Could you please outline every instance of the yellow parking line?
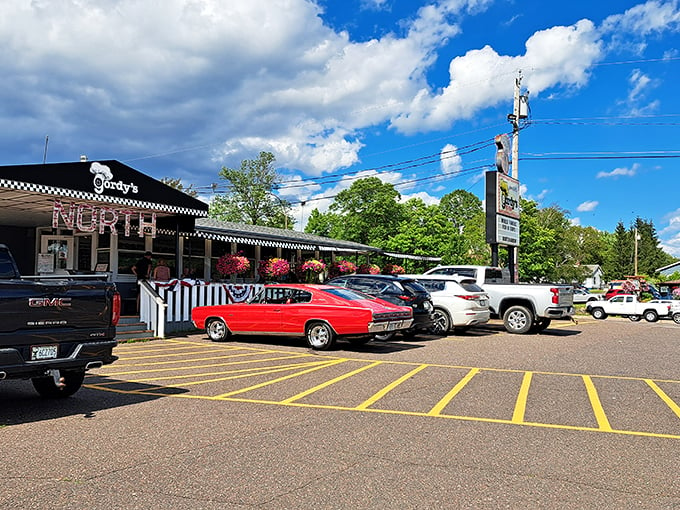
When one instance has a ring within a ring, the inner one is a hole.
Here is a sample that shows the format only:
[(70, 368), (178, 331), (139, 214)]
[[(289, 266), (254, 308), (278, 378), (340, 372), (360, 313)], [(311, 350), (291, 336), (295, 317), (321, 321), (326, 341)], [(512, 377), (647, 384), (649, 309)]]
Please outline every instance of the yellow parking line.
[(530, 387), (532, 376), (532, 372), (528, 371), (524, 373), (524, 376), (516, 402), (511, 422), (520, 424), (523, 423), (526, 409), (528, 394)]
[[(109, 377), (116, 377), (124, 375), (132, 375), (142, 373), (148, 373), (172, 371), (181, 371), (221, 366), (240, 365), (259, 363), (289, 359), (304, 358), (310, 356), (303, 354), (285, 356), (270, 358), (264, 358), (252, 360), (243, 360), (231, 361), (223, 363), (201, 364), (177, 367), (175, 366), (162, 368), (135, 370), (120, 372), (111, 372), (104, 374), (100, 374)], [(203, 361), (223, 358), (221, 357), (210, 357), (212, 358), (195, 359), (185, 360), (189, 362)], [(236, 356), (228, 356), (225, 358), (232, 358)], [(131, 365), (141, 367), (146, 365)], [(158, 365), (154, 363), (153, 365)]]
[(370, 364), (362, 367), (325, 382), (282, 401), (282, 403), (290, 403), (309, 395), (317, 391), (327, 387), (335, 383), (343, 380), (383, 363), (379, 361), (375, 362)]
[(318, 370), (342, 363), (349, 361), (348, 359), (343, 359), (339, 359), (328, 362), (324, 362), (319, 366), (280, 378), (265, 382), (252, 386), (219, 395), (215, 398), (221, 399), (253, 390), (271, 385)]
[(376, 402), (382, 398), (388, 393), (395, 388), (405, 381), (409, 379), (419, 372), (427, 367), (429, 365), (420, 365), (406, 374), (399, 378), (376, 393), (371, 397), (355, 408), (359, 410), (366, 409)]
[(432, 408), (427, 414), (429, 416), (440, 416), (441, 412), (448, 404), (470, 381), (481, 370), (477, 368), (473, 368)]
[(645, 381), (652, 389), (670, 408), (680, 419), (680, 408), (659, 386), (649, 379), (645, 379)]
[[(173, 357), (186, 356), (191, 353), (185, 352), (172, 353), (168, 354), (163, 352), (159, 352), (155, 355), (141, 356), (137, 356), (133, 357), (123, 356), (122, 359), (126, 362), (140, 360), (145, 360), (159, 358), (168, 358)], [(217, 348), (215, 349), (205, 350), (207, 349), (198, 350), (198, 352), (203, 353), (224, 353), (225, 349), (223, 348)]]
[(583, 374), (582, 378), (586, 387), (587, 393), (598, 424), (599, 429), (604, 431), (611, 432), (612, 428), (607, 418), (603, 408), (596, 389), (590, 377)]
[[(169, 379), (171, 380), (209, 377), (214, 376), (227, 376), (214, 379), (202, 379), (198, 381), (183, 383), (185, 385), (189, 385), (204, 384), (208, 382), (214, 382), (240, 378), (245, 377), (250, 377), (294, 369), (318, 365), (326, 363), (325, 361), (316, 361), (312, 362), (298, 363), (286, 365), (275, 365), (267, 367), (257, 367), (206, 373), (197, 373), (185, 375), (169, 375), (161, 377), (134, 379), (127, 380), (124, 382), (133, 383), (143, 383), (156, 382)], [(113, 384), (119, 384), (120, 380), (111, 382), (103, 382), (102, 385)], [(167, 387), (178, 387), (178, 384), (174, 384)], [(232, 374), (241, 374), (236, 377)]]

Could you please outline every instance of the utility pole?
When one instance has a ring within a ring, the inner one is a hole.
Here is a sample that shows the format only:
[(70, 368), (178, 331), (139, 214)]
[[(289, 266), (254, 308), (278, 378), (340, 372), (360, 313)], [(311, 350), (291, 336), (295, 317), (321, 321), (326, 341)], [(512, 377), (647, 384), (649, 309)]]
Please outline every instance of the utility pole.
[(519, 71), (518, 76), (515, 80), (513, 104), (513, 114), (511, 120), (510, 118), (513, 127), (512, 146), (512, 177), (517, 180), (519, 180), (518, 173), (518, 164), (519, 156), (518, 158), (519, 146), (519, 122), (521, 117), (520, 110), (520, 105), (521, 97), (520, 93), (522, 76), (521, 75), (521, 71)]
[(634, 242), (635, 240), (634, 247), (634, 275), (637, 276), (638, 274), (638, 242), (640, 239), (640, 235), (639, 237), (637, 226), (634, 231), (634, 237), (635, 235)]
[[(508, 116), (513, 128), (511, 160), (512, 176), (515, 180), (519, 180), (518, 172), (519, 150), (519, 122), (522, 117), (521, 112), (521, 84), (522, 76), (520, 70), (515, 81), (513, 103), (513, 114)], [(516, 283), (519, 281), (518, 274), (518, 246), (508, 246), (508, 267), (510, 274), (511, 282)]]

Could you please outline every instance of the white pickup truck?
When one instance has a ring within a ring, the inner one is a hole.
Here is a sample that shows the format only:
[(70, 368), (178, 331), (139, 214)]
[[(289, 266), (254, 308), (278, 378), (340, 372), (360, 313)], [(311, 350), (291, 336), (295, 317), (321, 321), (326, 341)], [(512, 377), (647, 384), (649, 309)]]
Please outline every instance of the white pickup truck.
[(586, 310), (596, 319), (604, 319), (609, 315), (614, 315), (626, 317), (633, 321), (638, 321), (642, 318), (649, 322), (656, 322), (660, 317), (670, 315), (672, 306), (668, 303), (658, 302), (641, 302), (636, 294), (619, 294), (605, 301), (592, 301), (586, 304)]
[(489, 295), (489, 308), (492, 317), (501, 318), (507, 331), (511, 333), (523, 334), (531, 332), (538, 332), (547, 328), (553, 319), (564, 320), (571, 320), (575, 312), (573, 304), (573, 289), (572, 285), (509, 283), (509, 275), (498, 267), (467, 265), (453, 265), (449, 266), (438, 266), (423, 273), (430, 275), (457, 275), (461, 277), (474, 279), (477, 284)]

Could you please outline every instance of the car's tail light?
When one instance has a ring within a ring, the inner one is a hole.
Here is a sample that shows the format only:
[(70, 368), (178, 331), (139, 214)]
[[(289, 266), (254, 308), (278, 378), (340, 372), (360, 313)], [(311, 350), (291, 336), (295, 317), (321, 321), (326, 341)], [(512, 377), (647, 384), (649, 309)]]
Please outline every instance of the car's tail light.
[(552, 303), (555, 304), (559, 304), (559, 289), (557, 288), (550, 288), (550, 292), (552, 293)]
[(114, 292), (112, 302), (112, 325), (115, 326), (118, 324), (121, 314), (121, 297), (118, 292)]
[(416, 301), (416, 296), (408, 295), (399, 295), (397, 297), (405, 302), (410, 304)]
[(455, 295), (455, 297), (467, 300), (473, 301), (478, 299), (479, 297), (480, 296), (472, 295)]

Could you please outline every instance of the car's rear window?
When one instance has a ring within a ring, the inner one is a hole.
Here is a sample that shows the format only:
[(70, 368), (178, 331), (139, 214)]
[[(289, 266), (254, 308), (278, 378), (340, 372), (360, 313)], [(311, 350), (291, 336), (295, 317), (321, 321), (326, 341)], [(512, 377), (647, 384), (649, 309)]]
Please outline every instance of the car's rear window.
[(351, 289), (342, 287), (339, 287), (335, 289), (323, 289), (323, 291), (327, 293), (350, 301), (370, 299), (374, 299), (370, 296), (362, 293)]
[(407, 280), (405, 281), (400, 281), (403, 287), (413, 293), (416, 294), (428, 293), (428, 290), (420, 283), (414, 280)]
[(471, 292), (483, 292), (482, 288), (476, 284), (474, 280), (460, 280), (462, 281), (458, 282), (466, 291)]
[(430, 292), (444, 291), (446, 284), (446, 280), (435, 280), (423, 279), (418, 281), (424, 288)]

